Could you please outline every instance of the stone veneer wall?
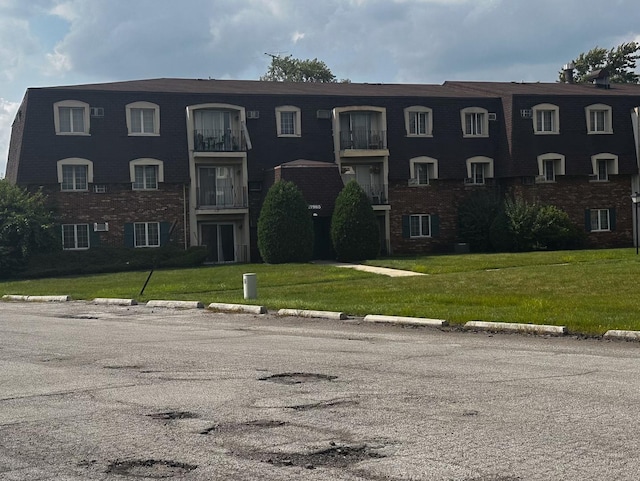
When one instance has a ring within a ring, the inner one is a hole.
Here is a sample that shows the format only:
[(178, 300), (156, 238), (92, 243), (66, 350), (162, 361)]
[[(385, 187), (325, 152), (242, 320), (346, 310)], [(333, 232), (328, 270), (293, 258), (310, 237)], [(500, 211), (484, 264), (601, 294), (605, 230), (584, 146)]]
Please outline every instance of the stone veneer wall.
[[(107, 184), (105, 193), (95, 193), (92, 185), (88, 192), (61, 192), (59, 185), (46, 186), (42, 189), (56, 215), (56, 222), (60, 224), (73, 224), (90, 223), (90, 232), (93, 232), (93, 223), (109, 222), (109, 231), (97, 233), (100, 245), (104, 245), (120, 247), (124, 245), (124, 224), (136, 222), (160, 222), (177, 223), (170, 240), (173, 245), (185, 247), (185, 195), (188, 202), (188, 186), (183, 190), (183, 184), (160, 183), (158, 190), (133, 191), (130, 184)], [(188, 226), (188, 216), (186, 220)]]

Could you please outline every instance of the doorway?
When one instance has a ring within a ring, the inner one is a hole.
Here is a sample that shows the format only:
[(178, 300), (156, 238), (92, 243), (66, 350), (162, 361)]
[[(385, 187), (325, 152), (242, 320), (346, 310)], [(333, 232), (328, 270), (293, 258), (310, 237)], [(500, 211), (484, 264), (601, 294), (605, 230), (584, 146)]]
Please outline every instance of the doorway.
[(215, 263), (235, 262), (235, 247), (234, 224), (201, 224), (202, 240), (202, 245), (207, 246), (207, 261)]

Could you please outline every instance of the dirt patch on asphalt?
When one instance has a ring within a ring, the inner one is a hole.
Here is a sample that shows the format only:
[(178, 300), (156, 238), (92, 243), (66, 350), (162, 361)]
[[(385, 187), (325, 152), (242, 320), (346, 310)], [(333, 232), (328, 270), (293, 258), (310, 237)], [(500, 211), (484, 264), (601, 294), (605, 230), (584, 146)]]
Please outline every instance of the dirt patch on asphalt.
[(106, 471), (106, 473), (132, 477), (160, 479), (165, 478), (170, 478), (183, 475), (197, 468), (195, 465), (173, 461), (148, 459), (147, 460), (116, 461), (110, 464)]
[(288, 385), (292, 385), (310, 382), (333, 381), (338, 377), (324, 374), (295, 372), (294, 373), (284, 373), (276, 374), (259, 378), (260, 381), (266, 381)]

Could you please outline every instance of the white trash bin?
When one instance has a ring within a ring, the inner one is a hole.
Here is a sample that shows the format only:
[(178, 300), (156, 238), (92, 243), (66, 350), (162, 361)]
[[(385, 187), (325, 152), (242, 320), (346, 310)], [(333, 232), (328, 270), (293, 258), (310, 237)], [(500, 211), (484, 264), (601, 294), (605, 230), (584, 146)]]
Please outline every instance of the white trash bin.
[(257, 275), (254, 273), (244, 273), (243, 276), (243, 285), (244, 299), (257, 299)]

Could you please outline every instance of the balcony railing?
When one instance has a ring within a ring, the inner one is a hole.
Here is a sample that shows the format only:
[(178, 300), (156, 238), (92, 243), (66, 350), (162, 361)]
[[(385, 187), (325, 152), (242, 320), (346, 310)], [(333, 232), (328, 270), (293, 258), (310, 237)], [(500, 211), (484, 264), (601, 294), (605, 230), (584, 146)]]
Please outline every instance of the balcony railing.
[(224, 187), (225, 188), (207, 189), (197, 189), (197, 209), (209, 209), (214, 210), (229, 209), (246, 208), (248, 204), (246, 188)]
[(361, 150), (379, 150), (387, 148), (387, 140), (386, 131), (358, 129), (352, 130), (344, 130), (340, 132), (340, 150), (348, 150), (352, 149)]
[(225, 130), (194, 130), (194, 150), (200, 152), (241, 152), (247, 150), (246, 140), (243, 130), (238, 130), (227, 129)]
[(360, 187), (364, 190), (372, 205), (383, 205), (389, 203), (386, 195), (386, 184), (360, 184), (359, 182)]

